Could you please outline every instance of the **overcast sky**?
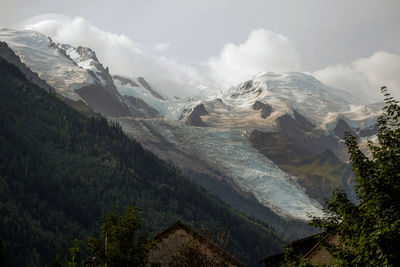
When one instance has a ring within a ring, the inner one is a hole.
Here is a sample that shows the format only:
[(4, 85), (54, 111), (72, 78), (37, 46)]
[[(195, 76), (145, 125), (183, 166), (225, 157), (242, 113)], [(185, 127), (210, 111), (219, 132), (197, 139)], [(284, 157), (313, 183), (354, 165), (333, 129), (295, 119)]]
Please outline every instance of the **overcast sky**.
[[(271, 0), (197, 0), (132, 0), (93, 1), (73, 0), (64, 1), (46, 0), (0, 0), (0, 27), (24, 28), (28, 24), (33, 24), (32, 29), (55, 35), (62, 41), (77, 42), (54, 30), (54, 25), (34, 25), (49, 17), (49, 13), (64, 15), (71, 19), (79, 17), (96, 30), (125, 37), (138, 49), (153, 57), (153, 61), (144, 63), (150, 65), (155, 61), (163, 66), (179, 65), (176, 76), (190, 76), (192, 80), (201, 80), (204, 65), (216, 80), (224, 83), (237, 77), (241, 79), (253, 72), (262, 71), (289, 71), (294, 70), (312, 73), (333, 86), (340, 87), (358, 86), (367, 82), (371, 88), (382, 81), (381, 77), (365, 78), (366, 74), (382, 67), (384, 59), (393, 65), (381, 75), (387, 79), (395, 80), (394, 85), (400, 85), (400, 81), (391, 76), (400, 76), (400, 0), (394, 0)], [(355, 73), (361, 75), (362, 82), (347, 81)], [(113, 65), (103, 52), (99, 52), (108, 65)], [(32, 23), (32, 17), (46, 15), (35, 19)], [(93, 41), (85, 43), (93, 46)], [(82, 25), (82, 21), (74, 23)]]

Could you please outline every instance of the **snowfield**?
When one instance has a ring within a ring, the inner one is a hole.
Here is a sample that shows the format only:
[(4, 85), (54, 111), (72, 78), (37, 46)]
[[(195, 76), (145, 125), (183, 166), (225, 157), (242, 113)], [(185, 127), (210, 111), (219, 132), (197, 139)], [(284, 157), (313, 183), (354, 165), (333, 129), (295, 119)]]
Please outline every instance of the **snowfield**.
[(50, 46), (48, 37), (40, 33), (33, 31), (17, 31), (9, 29), (0, 28), (0, 40), (6, 42), (13, 51), (20, 57), (22, 62), (26, 64), (30, 69), (38, 74), (40, 78), (44, 80), (53, 87), (62, 95), (73, 100), (81, 100), (80, 96), (74, 91), (86, 85), (94, 83), (94, 81), (90, 74), (84, 69), (80, 67), (75, 63), (60, 53), (58, 49)]
[[(304, 117), (295, 123), (308, 125), (308, 121), (316, 127), (306, 131), (307, 136), (334, 135), (338, 121), (343, 121), (356, 132), (363, 132), (362, 144), (374, 137), (373, 129), (382, 108), (381, 104), (364, 105), (360, 100), (346, 92), (326, 86), (311, 76), (304, 73), (295, 72), (287, 73), (262, 73), (236, 86), (218, 91), (212, 88), (203, 88), (195, 95), (183, 98), (173, 97), (160, 84), (156, 91), (151, 85), (151, 77), (130, 77), (114, 75), (98, 61), (95, 52), (86, 47), (73, 47), (67, 44), (55, 44), (45, 35), (32, 31), (18, 31), (0, 28), (0, 40), (5, 41), (27, 66), (62, 95), (73, 100), (82, 100), (76, 90), (94, 84), (93, 88), (104, 88), (109, 97), (121, 102), (131, 100), (128, 105), (136, 105), (137, 110), (149, 110), (153, 113), (139, 113), (142, 118), (125, 117), (121, 118), (111, 118), (120, 122), (125, 132), (144, 144), (153, 144), (158, 150), (175, 149), (174, 153), (185, 152), (178, 156), (191, 155), (207, 164), (204, 166), (217, 170), (223, 178), (241, 193), (251, 196), (280, 215), (304, 220), (308, 219), (308, 215), (317, 216), (323, 215), (320, 204), (308, 196), (295, 177), (288, 174), (254, 148), (249, 140), (249, 134), (255, 129), (266, 132), (276, 132), (281, 131), (278, 118), (287, 115), (296, 120), (298, 113)], [(108, 99), (97, 99), (95, 103), (105, 103)], [(124, 112), (114, 116), (126, 116), (134, 114)], [(341, 143), (339, 136), (334, 136), (337, 140)], [(166, 160), (181, 160), (175, 158)], [(92, 95), (97, 96), (97, 91)], [(189, 126), (197, 125), (206, 127)]]

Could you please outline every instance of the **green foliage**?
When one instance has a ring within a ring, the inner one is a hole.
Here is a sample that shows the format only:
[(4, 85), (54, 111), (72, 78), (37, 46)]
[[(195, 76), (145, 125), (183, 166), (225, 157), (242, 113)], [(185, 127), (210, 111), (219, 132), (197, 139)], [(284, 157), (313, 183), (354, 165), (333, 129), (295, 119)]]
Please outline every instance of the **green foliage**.
[(298, 255), (291, 249), (287, 248), (284, 252), (284, 261), (282, 265), (284, 267), (312, 267), (313, 265), (307, 260), (303, 258)]
[(99, 234), (99, 218), (104, 216), (104, 212), (116, 206), (120, 211), (135, 201), (142, 211), (143, 229), (151, 234), (159, 233), (179, 220), (186, 222), (196, 221), (194, 227), (206, 226), (210, 229), (216, 229), (219, 224), (231, 230), (231, 240), (228, 247), (236, 256), (247, 262), (255, 262), (266, 253), (273, 253), (281, 247), (283, 241), (265, 225), (256, 223), (217, 200), (166, 163), (142, 148), (140, 144), (124, 135), (120, 126), (101, 117), (86, 117), (63, 102), (54, 95), (30, 83), (17, 69), (0, 58), (0, 235), (5, 241), (7, 263), (12, 266), (43, 265), (48, 264), (58, 253), (60, 259), (65, 258), (74, 238), (82, 239), (87, 236)]
[[(140, 211), (136, 206), (128, 206), (122, 215), (119, 215), (116, 207), (102, 219), (101, 226), (101, 237), (99, 238), (92, 236), (82, 242), (77, 239), (74, 240), (74, 246), (69, 249), (70, 255), (70, 260), (63, 262), (58, 257), (53, 261), (52, 266), (70, 267), (89, 266), (146, 266), (149, 250), (154, 246), (153, 242), (148, 240), (147, 235), (144, 234), (137, 238), (137, 231), (141, 228)], [(86, 244), (86, 252), (81, 249), (81, 243)], [(82, 260), (84, 251), (87, 259)]]
[(137, 231), (141, 228), (140, 211), (136, 206), (129, 206), (123, 214), (120, 217), (116, 208), (114, 208), (112, 212), (108, 213), (102, 221), (101, 228), (102, 234), (101, 239), (94, 237), (90, 237), (85, 242), (94, 264), (98, 266), (144, 266), (147, 262), (147, 258), (149, 251), (153, 246), (153, 243), (148, 240), (147, 235), (143, 235), (137, 238)]
[[(84, 266), (84, 262), (82, 259), (82, 250), (80, 246), (80, 241), (77, 239), (75, 239), (74, 242), (74, 246), (71, 248), (69, 250), (71, 258), (71, 260), (67, 262), (64, 266), (71, 267), (77, 267)], [(56, 261), (61, 262), (57, 259), (56, 257)]]
[(391, 97), (386, 87), (382, 87), (382, 91), (385, 97), (384, 113), (378, 118), (378, 128), (377, 143), (369, 142), (369, 148), (372, 153), (372, 158), (368, 158), (360, 149), (354, 136), (346, 135), (346, 143), (350, 156), (350, 160), (353, 165), (353, 169), (356, 175), (356, 192), (361, 204), (358, 206), (351, 203), (344, 192), (339, 190), (335, 191), (325, 210), (328, 216), (324, 218), (313, 218), (313, 225), (325, 230), (331, 234), (339, 234), (340, 240), (339, 245), (332, 245), (328, 247), (334, 257), (332, 265), (337, 266), (400, 266), (400, 253), (398, 249), (400, 242), (400, 110), (399, 103)]
[(2, 239), (0, 237), (0, 267), (5, 267), (6, 265), (5, 259), (4, 248), (4, 243)]

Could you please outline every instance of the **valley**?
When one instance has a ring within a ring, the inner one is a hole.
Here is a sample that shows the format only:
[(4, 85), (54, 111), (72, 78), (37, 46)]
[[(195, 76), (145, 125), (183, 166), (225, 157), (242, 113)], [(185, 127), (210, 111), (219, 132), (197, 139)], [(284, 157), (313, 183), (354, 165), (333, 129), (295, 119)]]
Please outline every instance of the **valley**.
[[(267, 72), (257, 74), (251, 79), (229, 88), (203, 88), (192, 96), (179, 98), (151, 85), (151, 77), (129, 77), (121, 75), (102, 65), (93, 50), (87, 47), (56, 43), (50, 38), (35, 31), (19, 31), (0, 28), (0, 56), (18, 68), (29, 81), (53, 94), (85, 116), (105, 117), (110, 124), (118, 123), (122, 131), (136, 142), (139, 150), (152, 160), (143, 163), (145, 176), (141, 176), (148, 191), (140, 192), (133, 188), (130, 192), (123, 190), (123, 175), (114, 191), (109, 193), (112, 197), (107, 207), (113, 203), (128, 204), (127, 194), (133, 193), (144, 212), (147, 229), (154, 232), (167, 224), (151, 222), (151, 216), (165, 218), (170, 224), (175, 217), (189, 221), (198, 204), (193, 204), (189, 211), (177, 204), (182, 198), (170, 200), (170, 195), (182, 194), (182, 183), (189, 183), (193, 194), (200, 194), (204, 201), (214, 202), (235, 215), (238, 224), (242, 224), (241, 218), (250, 217), (256, 232), (262, 228), (269, 233), (265, 238), (276, 241), (269, 249), (274, 252), (283, 239), (293, 239), (306, 236), (316, 231), (306, 225), (311, 216), (323, 216), (324, 200), (329, 197), (333, 189), (342, 188), (353, 202), (357, 202), (353, 187), (354, 176), (348, 158), (343, 138), (346, 131), (360, 139), (363, 146), (374, 138), (377, 130), (376, 121), (381, 112), (382, 103), (365, 104), (349, 93), (329, 87), (308, 74), (299, 72), (277, 73)], [(149, 182), (150, 177), (147, 168), (152, 168), (152, 161), (161, 170), (165, 167), (175, 180)], [(166, 191), (169, 198), (157, 198), (156, 208), (151, 205), (151, 196)], [(196, 217), (200, 222), (215, 225), (222, 221), (204, 222), (207, 210)], [(116, 162), (125, 158), (103, 162), (115, 172)], [(256, 255), (238, 249), (237, 254), (247, 259)], [(173, 209), (166, 215), (159, 214), (161, 207), (168, 209), (171, 204)], [(78, 231), (90, 232), (90, 223)], [(234, 233), (236, 242), (243, 241), (241, 235)], [(93, 202), (99, 215), (100, 204)], [(118, 199), (120, 194), (125, 194), (122, 203)], [(140, 165), (135, 165), (134, 170), (142, 170)], [(134, 187), (138, 185), (135, 177), (132, 183)], [(255, 253), (261, 254), (261, 244)]]

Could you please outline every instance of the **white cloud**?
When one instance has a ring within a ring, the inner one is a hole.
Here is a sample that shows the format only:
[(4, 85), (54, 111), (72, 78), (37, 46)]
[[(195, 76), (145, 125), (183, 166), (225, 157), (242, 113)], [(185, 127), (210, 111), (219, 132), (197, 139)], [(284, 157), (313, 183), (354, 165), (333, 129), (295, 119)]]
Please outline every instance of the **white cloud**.
[(379, 90), (380, 86), (387, 86), (394, 97), (400, 100), (400, 56), (386, 52), (380, 51), (375, 53), (371, 56), (366, 58), (360, 58), (349, 63), (345, 64), (339, 64), (327, 67), (313, 73), (316, 78), (328, 85), (337, 88), (348, 91), (359, 97), (366, 102), (381, 101), (382, 97)]
[(208, 62), (212, 75), (216, 81), (227, 86), (235, 84), (247, 79), (259, 72), (265, 71), (282, 72), (299, 70), (300, 66), (299, 62), (300, 58), (299, 54), (291, 43), (287, 37), (264, 29), (258, 29), (251, 32), (247, 40), (243, 43), (238, 45), (231, 43), (226, 44), (218, 56), (211, 58)]
[(153, 48), (158, 51), (163, 51), (167, 50), (170, 46), (170, 43), (168, 42), (161, 42), (156, 44), (155, 44)]
[[(126, 35), (111, 33), (97, 28), (81, 17), (72, 18), (57, 14), (47, 14), (29, 19), (23, 23), (25, 28), (41, 32), (51, 37), (57, 42), (69, 44), (76, 46), (86, 46), (92, 48), (105, 66), (109, 66), (112, 73), (130, 76), (142, 76), (164, 93), (184, 97), (198, 92), (198, 88), (203, 86), (214, 87), (218, 85), (219, 89), (239, 83), (262, 71), (284, 72), (289, 71), (301, 71), (300, 64), (300, 55), (287, 37), (264, 29), (253, 30), (246, 41), (240, 44), (229, 43), (223, 46), (219, 55), (210, 58), (205, 64), (194, 67), (170, 58), (162, 57), (152, 54), (157, 50), (161, 51), (169, 48), (170, 44), (166, 42), (156, 44), (154, 47), (147, 47), (130, 39)], [(384, 52), (378, 52), (367, 58), (361, 58), (349, 63), (330, 66), (312, 73), (315, 77), (328, 85), (351, 92), (363, 99), (370, 101), (382, 100), (379, 89), (382, 85), (387, 85), (396, 98), (400, 99), (400, 56)]]
[(51, 19), (46, 19), (34, 24), (28, 24), (23, 27), (26, 29), (35, 31), (39, 31), (43, 33), (44, 33), (49, 36), (54, 36), (58, 33), (56, 32), (61, 29), (63, 25), (60, 21), (55, 20)]
[[(25, 25), (25, 29), (34, 30), (49, 36), (56, 42), (68, 44), (75, 46), (84, 46), (89, 47), (95, 51), (102, 64), (110, 67), (110, 71), (114, 74), (119, 74), (136, 77), (141, 76), (145, 77), (149, 82), (158, 86), (165, 94), (185, 96), (193, 94), (196, 89), (191, 85), (208, 83), (197, 69), (172, 59), (169, 59), (152, 55), (150, 49), (143, 45), (135, 42), (126, 36), (121, 34), (117, 34), (104, 31), (92, 25), (83, 18), (79, 17), (71, 18), (60, 21), (53, 19), (43, 19), (46, 17), (41, 15), (41, 20), (31, 24)], [(180, 84), (180, 86), (169, 86), (167, 91), (163, 90), (162, 83), (171, 84)], [(158, 48), (167, 49), (169, 44), (168, 43), (159, 44)]]

